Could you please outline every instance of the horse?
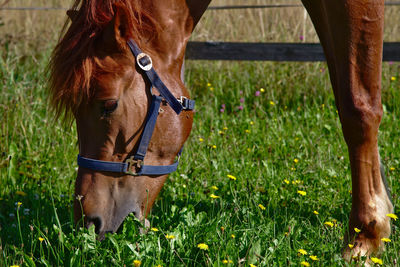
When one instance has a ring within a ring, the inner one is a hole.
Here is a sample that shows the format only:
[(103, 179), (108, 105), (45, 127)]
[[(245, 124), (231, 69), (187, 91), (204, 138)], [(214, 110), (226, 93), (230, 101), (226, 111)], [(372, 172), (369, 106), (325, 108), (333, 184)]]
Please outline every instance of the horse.
[[(67, 12), (71, 22), (67, 24), (50, 60), (50, 98), (57, 116), (76, 121), (79, 142), (78, 169), (76, 180), (74, 212), (76, 222), (83, 216), (86, 228), (94, 225), (100, 239), (108, 232), (115, 232), (128, 214), (132, 213), (140, 220), (145, 220), (169, 173), (175, 170), (181, 150), (191, 130), (193, 119), (193, 103), (181, 78), (186, 45), (195, 27), (212, 0), (75, 0), (71, 10)], [(343, 256), (347, 260), (356, 255), (369, 255), (383, 249), (382, 238), (390, 236), (391, 230), (390, 219), (385, 215), (393, 212), (393, 206), (380, 163), (377, 136), (382, 115), (381, 94), (381, 69), (382, 61), (384, 0), (351, 0), (323, 1), (301, 0), (312, 20), (325, 53), (339, 117), (350, 160), (352, 179), (352, 200), (346, 244), (353, 242), (354, 248), (344, 247)], [(362, 231), (354, 235), (355, 227)]]

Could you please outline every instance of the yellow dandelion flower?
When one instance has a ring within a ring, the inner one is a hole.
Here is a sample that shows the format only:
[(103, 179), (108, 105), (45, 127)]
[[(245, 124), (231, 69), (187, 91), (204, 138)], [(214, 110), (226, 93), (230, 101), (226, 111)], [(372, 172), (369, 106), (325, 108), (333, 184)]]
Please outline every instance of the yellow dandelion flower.
[(265, 92), (265, 89), (264, 88), (260, 88), (260, 92), (263, 93)]
[(394, 77), (393, 75), (391, 78), (391, 81), (395, 81), (396, 79), (395, 75)]
[(166, 236), (165, 234), (166, 239), (174, 239), (175, 237), (176, 236), (167, 234)]
[(19, 265), (12, 265), (9, 267), (19, 267)]
[(218, 147), (216, 145), (212, 145), (212, 148), (215, 149)]
[(204, 139), (200, 137), (199, 140), (199, 142), (203, 142), (204, 140)]
[(332, 222), (328, 221), (323, 223), (325, 224), (324, 225), (331, 227), (335, 226), (334, 225)]
[(275, 102), (273, 101), (269, 101), (269, 104), (272, 106), (276, 105), (275, 104)]
[(141, 261), (139, 260), (134, 260), (133, 263), (135, 267), (139, 267), (141, 265)]
[(297, 169), (293, 167), (290, 168), (291, 171), (295, 171)]
[(301, 264), (303, 266), (309, 267), (310, 265), (308, 262), (304, 261), (302, 261)]
[(211, 189), (216, 190), (220, 189), (218, 187), (214, 185), (215, 186), (211, 186)]
[(22, 204), (22, 202), (17, 202), (17, 206), (20, 207)]
[(316, 261), (318, 261), (319, 260), (317, 256), (313, 255), (310, 255), (311, 260)]
[(303, 249), (298, 249), (298, 253), (302, 255), (307, 255), (307, 251)]
[(348, 244), (348, 246), (351, 250), (354, 246), (353, 244)]
[(396, 169), (394, 167), (390, 167), (390, 171), (394, 171)]
[(250, 267), (255, 267), (257, 266), (253, 264), (249, 264)]
[(369, 258), (375, 263), (378, 264), (382, 265), (383, 263), (383, 261), (381, 259), (374, 257)]
[(386, 214), (386, 216), (391, 218), (395, 220), (399, 219), (398, 218), (396, 214), (390, 213), (391, 214)]
[(248, 129), (245, 130), (246, 133), (250, 133), (251, 131)]
[(231, 238), (235, 239), (233, 238), (237, 237), (233, 234), (231, 234)]
[(300, 160), (296, 158), (292, 161), (294, 161), (294, 163), (298, 163), (299, 161)]
[(44, 238), (40, 237), (37, 239), (41, 242), (45, 241), (44, 240)]
[(235, 176), (228, 174), (227, 177), (232, 180), (236, 180), (237, 178)]
[(320, 214), (319, 213), (319, 212), (315, 210), (312, 212), (316, 215)]
[(253, 125), (254, 125), (254, 122), (253, 121), (249, 121), (251, 122), (248, 124)]
[(225, 259), (221, 262), (224, 264), (229, 264), (234, 263), (232, 262), (234, 261)]
[(21, 191), (16, 191), (16, 194), (20, 196), (26, 196), (27, 194), (25, 192)]
[(261, 204), (258, 205), (258, 206), (261, 210), (265, 210), (266, 209), (265, 206), (264, 206)]
[(391, 239), (387, 238), (381, 238), (381, 241), (386, 242), (391, 242)]
[(160, 231), (159, 230), (158, 228), (153, 227), (152, 226), (151, 231), (156, 232)]
[(197, 245), (198, 248), (202, 250), (208, 250), (208, 248), (209, 248), (207, 244), (203, 243), (201, 243)]
[(290, 181), (286, 179), (284, 179), (284, 181), (286, 184), (290, 184)]
[(307, 193), (305, 191), (299, 190), (298, 189), (297, 193), (303, 196), (306, 196)]
[(223, 127), (224, 132), (225, 131), (229, 129), (227, 127)]
[(354, 230), (356, 233), (360, 233), (362, 231), (360, 229), (355, 227)]
[(207, 83), (207, 86), (210, 87), (211, 87), (211, 83)]
[(214, 194), (210, 194), (210, 197), (213, 199), (217, 199), (221, 197)]
[(220, 227), (221, 231), (224, 231), (225, 229), (226, 228), (222, 226)]

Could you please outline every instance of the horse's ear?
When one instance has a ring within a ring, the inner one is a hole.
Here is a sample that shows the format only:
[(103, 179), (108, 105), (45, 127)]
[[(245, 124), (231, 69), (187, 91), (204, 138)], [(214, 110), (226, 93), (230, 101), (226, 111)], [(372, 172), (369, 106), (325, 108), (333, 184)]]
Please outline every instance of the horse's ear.
[(74, 21), (76, 18), (78, 14), (78, 11), (76, 10), (68, 10), (66, 13), (68, 17), (69, 17), (71, 21)]
[(113, 6), (114, 16), (112, 20), (108, 24), (105, 28), (103, 34), (103, 42), (110, 47), (119, 48), (124, 47), (127, 41), (131, 36), (130, 30), (131, 20), (129, 14), (129, 12), (125, 6), (119, 3), (115, 3)]
[(126, 43), (131, 35), (130, 31), (132, 23), (130, 16), (129, 11), (124, 5), (117, 3), (113, 5), (114, 13), (114, 17), (112, 21), (113, 27), (114, 40), (118, 43), (116, 44), (122, 45)]
[(211, 1), (212, 0), (186, 0), (187, 5), (189, 9), (190, 14), (193, 20), (193, 30), (206, 10)]

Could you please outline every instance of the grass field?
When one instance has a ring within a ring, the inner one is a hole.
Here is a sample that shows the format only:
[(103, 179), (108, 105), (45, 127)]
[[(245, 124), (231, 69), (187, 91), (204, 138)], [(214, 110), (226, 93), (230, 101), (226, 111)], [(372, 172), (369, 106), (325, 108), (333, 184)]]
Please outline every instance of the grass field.
[[(117, 234), (107, 235), (103, 242), (96, 241), (93, 229), (87, 230), (73, 224), (72, 203), (78, 148), (75, 127), (52, 121), (45, 90), (47, 77), (44, 71), (54, 39), (43, 49), (21, 54), (21, 44), (10, 42), (1, 49), (0, 70), (0, 266), (151, 266), (282, 266), (308, 264), (312, 266), (348, 266), (341, 258), (341, 251), (351, 205), (351, 190), (349, 160), (337, 116), (325, 63), (218, 62), (190, 61), (186, 62), (186, 82), (197, 105), (193, 131), (186, 145), (178, 171), (172, 174), (162, 190), (149, 218), (152, 229), (146, 234), (139, 234), (140, 223), (132, 217), (127, 218)], [(379, 136), (380, 150), (396, 208), (400, 203), (400, 151), (398, 147), (400, 140), (400, 65), (385, 63), (383, 71), (383, 91), (384, 113)], [(378, 256), (385, 266), (398, 266), (400, 258), (400, 221), (393, 221), (391, 242), (387, 244), (385, 252)], [(206, 244), (208, 249), (199, 249), (198, 244)], [(299, 254), (300, 249), (306, 250), (307, 255)]]

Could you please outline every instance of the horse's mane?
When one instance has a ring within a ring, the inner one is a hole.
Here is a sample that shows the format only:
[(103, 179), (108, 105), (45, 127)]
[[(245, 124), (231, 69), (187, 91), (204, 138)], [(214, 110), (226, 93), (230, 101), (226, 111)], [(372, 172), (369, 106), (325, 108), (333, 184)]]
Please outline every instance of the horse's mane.
[(124, 9), (130, 22), (127, 26), (129, 30), (128, 33), (135, 36), (135, 40), (140, 42), (140, 36), (149, 36), (148, 33), (157, 29), (157, 25), (153, 19), (143, 9), (138, 0), (75, 0), (72, 9), (77, 11), (69, 27), (69, 19), (65, 24), (59, 42), (53, 51), (49, 65), (50, 78), (49, 85), (49, 96), (57, 118), (61, 115), (66, 119), (70, 118), (70, 115), (76, 112), (82, 101), (89, 101), (93, 93), (91, 90), (91, 82), (96, 73), (106, 71), (96, 58), (94, 54), (95, 50), (95, 43), (101, 41), (101, 33), (114, 17), (114, 12), (113, 5), (115, 4)]

